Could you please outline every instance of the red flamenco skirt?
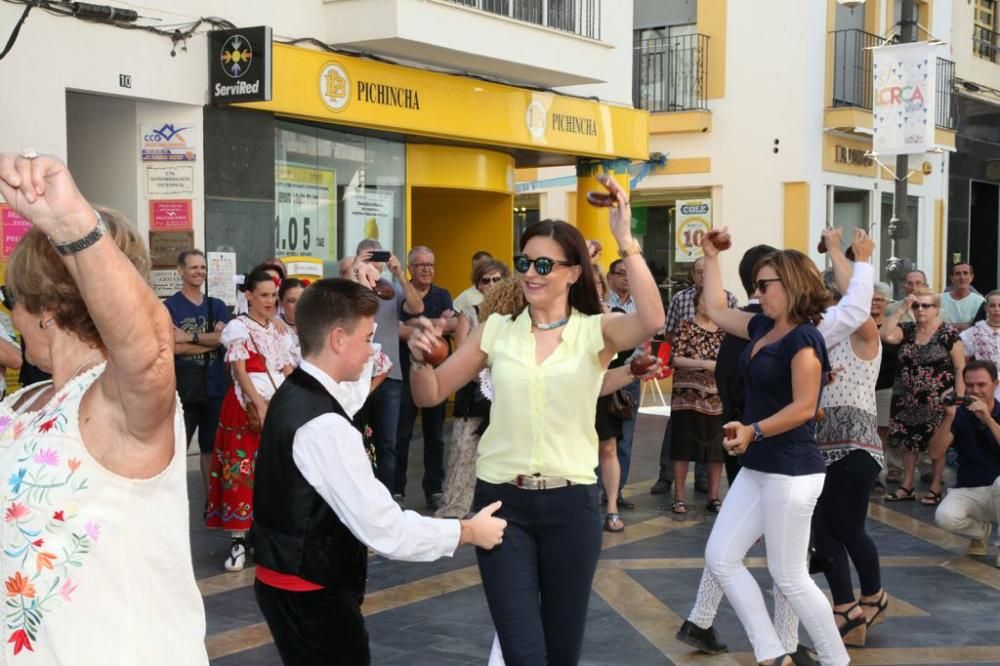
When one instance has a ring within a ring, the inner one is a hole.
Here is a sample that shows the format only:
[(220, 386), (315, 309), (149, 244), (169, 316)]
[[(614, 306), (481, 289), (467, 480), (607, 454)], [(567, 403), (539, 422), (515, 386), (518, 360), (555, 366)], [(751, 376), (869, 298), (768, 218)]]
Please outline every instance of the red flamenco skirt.
[(249, 530), (253, 521), (253, 498), (254, 476), (258, 448), (260, 443), (260, 434), (250, 431), (248, 418), (231, 385), (226, 394), (221, 407), (220, 418), (212, 454), (206, 527), (230, 530)]

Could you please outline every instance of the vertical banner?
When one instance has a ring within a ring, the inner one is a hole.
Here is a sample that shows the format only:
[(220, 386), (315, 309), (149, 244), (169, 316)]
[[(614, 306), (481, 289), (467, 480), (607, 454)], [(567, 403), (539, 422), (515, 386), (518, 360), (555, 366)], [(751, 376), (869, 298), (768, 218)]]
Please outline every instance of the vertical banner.
[(937, 59), (932, 46), (925, 42), (920, 42), (873, 48), (873, 152), (878, 155), (923, 154), (934, 145)]
[(389, 251), (393, 251), (394, 196), (392, 192), (366, 190), (348, 192), (345, 203), (345, 240), (344, 244), (345, 254), (353, 254), (359, 242), (364, 239), (378, 240), (382, 248)]
[(305, 256), (327, 261), (336, 259), (336, 183), (334, 170), (321, 170), (290, 165), (280, 161), (276, 163), (275, 207), (276, 215), (275, 257)]
[(0, 204), (0, 229), (2, 229), (3, 240), (2, 245), (2, 257), (5, 262), (23, 237), (31, 227), (31, 223), (20, 215), (7, 205)]
[(675, 262), (682, 263), (690, 263), (703, 256), (701, 243), (706, 233), (712, 228), (710, 200), (677, 200), (675, 218)]

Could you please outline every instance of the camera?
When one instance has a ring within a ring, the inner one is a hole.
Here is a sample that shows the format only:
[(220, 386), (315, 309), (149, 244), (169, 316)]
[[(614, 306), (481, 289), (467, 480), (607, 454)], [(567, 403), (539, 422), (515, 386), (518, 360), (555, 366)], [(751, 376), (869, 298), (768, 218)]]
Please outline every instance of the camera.
[(953, 394), (948, 394), (942, 398), (942, 404), (946, 406), (967, 406), (973, 403), (974, 398), (970, 396), (960, 396)]

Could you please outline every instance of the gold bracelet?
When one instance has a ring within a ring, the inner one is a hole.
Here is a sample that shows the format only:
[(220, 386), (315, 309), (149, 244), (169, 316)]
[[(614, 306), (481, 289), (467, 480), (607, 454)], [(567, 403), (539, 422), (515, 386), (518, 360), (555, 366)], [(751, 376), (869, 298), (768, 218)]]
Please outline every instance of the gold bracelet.
[(634, 238), (630, 247), (623, 249), (619, 247), (618, 253), (619, 257), (623, 259), (633, 255), (637, 255), (642, 253), (642, 250), (638, 242)]
[(411, 358), (411, 370), (419, 370), (424, 368), (431, 367), (430, 364), (425, 361), (421, 361)]

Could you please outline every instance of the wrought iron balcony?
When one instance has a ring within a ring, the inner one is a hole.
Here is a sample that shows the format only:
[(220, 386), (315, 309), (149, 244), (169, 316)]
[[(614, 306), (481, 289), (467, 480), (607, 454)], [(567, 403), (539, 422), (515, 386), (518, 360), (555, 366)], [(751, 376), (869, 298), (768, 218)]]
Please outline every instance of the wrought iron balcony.
[(633, 106), (653, 112), (678, 111), (700, 109), (707, 110), (708, 36), (701, 34), (690, 34), (661, 39), (635, 41), (633, 73)]
[(985, 27), (976, 25), (973, 29), (973, 53), (981, 58), (1000, 64), (1000, 34)]
[[(884, 43), (880, 36), (857, 29), (835, 31), (831, 33), (834, 49), (834, 78), (832, 107), (853, 107), (871, 110), (873, 103), (873, 74), (872, 49)], [(956, 119), (953, 108), (954, 62), (938, 57), (936, 75), (935, 126), (947, 129), (956, 129)]]
[(538, 25), (557, 29), (593, 39), (601, 39), (601, 0), (450, 0), (451, 2), (483, 11)]

